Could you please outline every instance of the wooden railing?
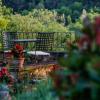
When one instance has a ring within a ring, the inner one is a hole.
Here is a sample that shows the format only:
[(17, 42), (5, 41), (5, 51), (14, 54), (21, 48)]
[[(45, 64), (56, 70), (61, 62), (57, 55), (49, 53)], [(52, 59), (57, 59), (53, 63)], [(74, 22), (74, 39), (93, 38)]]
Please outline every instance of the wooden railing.
[(51, 33), (45, 32), (5, 32), (1, 35), (4, 35), (2, 36), (3, 42), (0, 44), (3, 44), (3, 48), (4, 50), (7, 49), (9, 50), (10, 49), (16, 44), (14, 43), (19, 43), (24, 46), (25, 49), (28, 50), (35, 50), (50, 51), (64, 51), (64, 46), (65, 48), (66, 43), (65, 43), (67, 39), (70, 39), (71, 41), (71, 33), (64, 32), (60, 33), (62, 32), (49, 32)]

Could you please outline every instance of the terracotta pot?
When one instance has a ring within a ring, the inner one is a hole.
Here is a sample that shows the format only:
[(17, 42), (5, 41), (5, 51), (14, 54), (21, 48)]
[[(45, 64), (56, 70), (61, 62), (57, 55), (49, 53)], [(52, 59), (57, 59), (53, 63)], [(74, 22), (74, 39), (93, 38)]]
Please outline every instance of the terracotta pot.
[(23, 69), (23, 66), (25, 58), (19, 58), (19, 69)]
[(7, 65), (7, 67), (10, 67), (12, 63), (13, 59), (13, 56), (9, 56), (11, 57), (6, 57)]

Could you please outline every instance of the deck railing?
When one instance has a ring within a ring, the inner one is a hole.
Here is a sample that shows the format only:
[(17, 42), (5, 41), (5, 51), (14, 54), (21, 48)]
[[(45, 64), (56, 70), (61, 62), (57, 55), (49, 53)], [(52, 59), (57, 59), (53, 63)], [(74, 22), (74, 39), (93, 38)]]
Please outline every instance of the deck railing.
[(35, 50), (50, 51), (64, 51), (65, 49), (66, 44), (66, 40), (69, 39), (70, 41), (72, 40), (72, 36), (71, 35), (73, 34), (66, 32), (61, 32), (63, 33), (59, 32), (4, 32), (2, 35), (1, 40), (2, 40), (0, 44), (2, 44), (2, 45), (1, 49), (4, 50), (8, 49), (8, 50), (12, 48), (16, 43), (18, 43), (22, 45), (23, 45), (26, 50)]

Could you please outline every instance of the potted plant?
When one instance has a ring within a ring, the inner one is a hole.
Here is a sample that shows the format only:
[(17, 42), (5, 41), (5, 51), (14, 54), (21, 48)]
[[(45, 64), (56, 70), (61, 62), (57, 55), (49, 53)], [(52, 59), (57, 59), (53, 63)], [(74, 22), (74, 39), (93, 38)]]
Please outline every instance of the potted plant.
[(11, 95), (10, 97), (9, 90), (10, 90), (9, 87), (11, 87), (14, 81), (13, 77), (12, 76), (9, 72), (7, 68), (2, 66), (1, 68), (0, 66), (0, 100), (11, 100)]
[(11, 51), (14, 58), (15, 59), (19, 60), (18, 61), (18, 65), (19, 69), (23, 69), (24, 60), (25, 58), (24, 59), (24, 54), (23, 50), (24, 50), (22, 46), (18, 44), (17, 43)]
[(5, 51), (5, 56), (7, 63), (7, 67), (9, 68), (11, 66), (13, 58), (11, 51), (10, 50), (6, 52)]

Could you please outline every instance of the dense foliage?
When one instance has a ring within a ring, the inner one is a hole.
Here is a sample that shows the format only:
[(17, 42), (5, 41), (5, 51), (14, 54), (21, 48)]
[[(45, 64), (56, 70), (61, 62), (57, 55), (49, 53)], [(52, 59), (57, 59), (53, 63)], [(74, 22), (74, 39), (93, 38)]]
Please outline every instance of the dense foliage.
[(34, 8), (40, 9), (43, 8), (41, 9), (47, 8), (45, 9), (49, 9), (53, 10), (51, 9), (56, 9), (59, 14), (63, 14), (64, 13), (66, 15), (71, 15), (71, 16), (74, 22), (78, 17), (79, 17), (82, 11), (83, 8), (84, 10), (84, 8), (89, 11), (92, 9), (96, 11), (96, 12), (100, 12), (100, 1), (96, 0), (95, 1), (93, 0), (16, 0), (18, 1), (14, 0), (3, 0), (3, 3), (9, 7), (11, 7), (15, 10), (13, 11), (22, 12), (23, 12), (24, 9), (27, 13), (30, 9), (31, 10)]
[[(78, 27), (79, 28), (82, 28), (81, 18), (80, 17), (84, 8), (86, 9), (86, 12), (88, 12), (90, 17), (92, 18), (99, 13), (98, 6), (99, 8), (99, 4), (96, 0), (95, 2), (87, 0), (88, 1), (78, 0), (77, 2), (74, 0), (67, 1), (63, 0), (55, 0), (57, 1), (49, 0), (32, 0), (28, 1), (24, 0), (17, 1), (9, 0), (3, 0), (3, 5), (1, 1), (0, 6), (0, 12), (1, 28), (5, 29), (8, 31), (36, 31), (34, 32), (40, 31), (45, 32), (43, 31), (49, 32), (53, 31), (54, 32), (60, 31), (58, 32), (67, 31), (76, 31)], [(50, 10), (48, 10), (44, 8), (52, 9)], [(63, 26), (66, 26), (67, 24), (67, 29)], [(11, 7), (9, 8), (5, 7), (7, 6)], [(30, 4), (31, 5), (33, 6), (31, 8)], [(29, 6), (27, 6), (28, 4)], [(39, 6), (39, 10), (38, 8)], [(17, 10), (17, 14), (16, 12)], [(19, 13), (20, 11), (20, 15)], [(3, 20), (2, 18), (3, 16)], [(73, 23), (74, 21), (75, 23)], [(76, 19), (76, 22), (75, 21)], [(5, 26), (2, 26), (3, 25)]]
[(49, 32), (47, 31), (52, 32), (50, 31), (54, 32), (56, 31), (56, 32), (60, 31), (58, 32), (62, 31), (66, 31), (66, 29), (63, 24), (63, 16), (59, 16), (61, 17), (60, 19), (60, 23), (57, 22), (57, 16), (56, 12), (53, 12), (48, 10), (44, 10), (40, 9), (42, 10), (33, 9), (33, 11), (29, 12), (29, 13), (28, 15), (24, 15), (24, 16), (20, 14), (17, 14), (11, 15), (9, 19), (10, 19), (10, 23), (8, 25), (7, 30), (12, 31), (17, 31), (32, 32), (30, 31), (35, 32)]
[[(52, 77), (56, 79), (54, 79), (54, 88), (56, 89), (56, 93), (53, 89), (52, 84), (41, 82), (38, 86), (37, 84), (37, 89), (27, 92), (20, 94), (16, 95), (16, 98), (18, 95), (18, 100), (26, 99), (26, 98), (30, 100), (36, 99), (41, 100), (57, 100), (60, 95), (61, 99), (62, 100), (64, 99), (61, 96), (64, 96), (65, 99), (67, 95), (67, 100), (80, 100), (84, 99), (91, 100), (100, 100), (99, 94), (100, 90), (100, 86), (99, 85), (100, 81), (99, 74), (100, 74), (99, 70), (100, 62), (99, 64), (100, 59), (99, 55), (100, 51), (100, 34), (100, 29), (95, 29), (99, 31), (95, 32), (94, 33), (94, 28), (92, 25), (92, 34), (88, 29), (91, 27), (85, 27), (86, 24), (93, 25), (93, 18), (96, 16), (100, 15), (100, 1), (98, 0), (45, 0), (0, 0), (0, 48), (2, 44), (2, 41), (1, 32), (7, 31), (14, 32), (60, 32), (66, 32), (77, 33), (76, 38), (79, 41), (75, 41), (74, 42), (75, 38), (73, 38), (76, 35), (70, 35), (72, 36), (73, 40), (69, 43), (70, 45), (67, 44), (68, 48), (67, 49), (69, 53), (68, 56), (63, 57), (65, 58), (58, 59), (61, 66), (63, 66), (67, 67), (67, 72), (65, 69), (65, 74), (64, 76), (64, 71), (60, 72), (57, 77)], [(69, 42), (66, 37), (67, 36), (61, 34), (57, 39), (56, 37), (54, 42), (57, 46), (61, 46), (61, 41), (65, 46), (65, 42), (66, 40)], [(89, 16), (86, 18), (90, 19), (92, 20), (88, 23), (87, 19), (83, 22), (81, 21), (87, 16)], [(100, 27), (100, 19), (99, 17), (94, 26), (98, 23)], [(16, 88), (20, 90), (22, 90), (22, 88), (19, 89), (16, 85), (15, 83)], [(58, 38), (63, 37), (62, 41)], [(65, 94), (61, 93), (64, 89)], [(23, 88), (25, 82), (22, 85)], [(57, 92), (58, 96), (57, 98), (56, 94)], [(88, 99), (89, 97), (94, 99)], [(84, 38), (85, 35), (85, 40)], [(81, 37), (80, 39), (78, 38)]]
[(59, 97), (62, 98), (63, 98), (63, 100), (99, 100), (100, 98), (99, 92), (100, 92), (100, 72), (100, 62), (99, 64), (100, 58), (100, 22), (100, 16), (95, 17), (95, 18), (93, 21), (89, 20), (88, 16), (85, 16), (83, 19), (83, 27), (81, 31), (82, 33), (81, 37), (74, 43), (69, 43), (69, 41), (68, 40), (67, 45), (69, 45), (69, 52), (67, 55), (67, 57), (59, 58), (59, 64), (66, 67), (66, 70), (60, 70), (54, 74), (57, 76), (55, 76), (56, 78), (53, 77), (54, 81), (56, 85), (57, 93), (59, 93)]
[[(8, 8), (2, 4), (2, 0), (0, 0), (0, 29), (4, 31), (4, 30), (7, 31), (27, 31), (25, 32), (29, 31), (27, 32), (31, 31), (35, 32), (46, 31), (46, 32), (51, 31), (66, 31), (66, 29), (63, 24), (64, 20), (63, 16), (62, 15), (58, 17), (57, 13), (54, 11), (39, 9), (41, 10), (33, 9), (31, 12), (30, 10), (27, 14), (25, 11), (21, 14), (16, 13), (14, 14), (13, 15), (13, 10), (10, 8)], [(59, 22), (57, 21), (58, 19), (59, 21)]]

